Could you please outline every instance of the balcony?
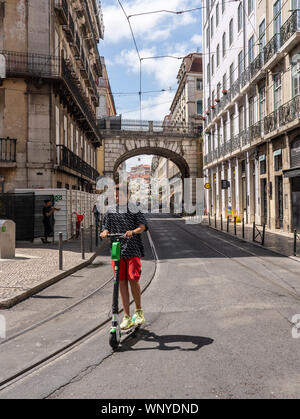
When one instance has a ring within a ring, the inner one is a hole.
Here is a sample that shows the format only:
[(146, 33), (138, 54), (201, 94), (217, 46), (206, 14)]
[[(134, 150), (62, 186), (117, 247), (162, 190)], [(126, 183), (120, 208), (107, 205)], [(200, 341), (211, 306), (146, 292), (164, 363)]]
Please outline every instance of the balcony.
[(250, 129), (245, 129), (247, 130), (243, 130), (240, 134), (240, 138), (241, 146), (244, 147), (248, 145), (249, 143), (250, 145)]
[(262, 125), (261, 120), (254, 125), (252, 125), (249, 129), (249, 140), (251, 143), (254, 139), (261, 138), (262, 134)]
[(74, 21), (71, 14), (69, 12), (68, 17), (68, 24), (64, 25), (63, 26), (63, 30), (65, 31), (67, 39), (69, 42), (73, 42), (75, 38), (75, 28)]
[[(290, 17), (281, 28), (280, 33), (280, 38), (281, 46), (284, 46), (293, 36), (299, 29), (300, 27), (300, 15), (298, 10), (295, 10)], [(291, 49), (297, 43), (297, 39), (294, 39), (295, 42), (290, 45)]]
[(270, 114), (264, 118), (264, 130), (265, 136), (281, 128), (287, 129), (287, 124), (293, 123), (298, 124), (300, 116), (300, 94), (287, 103), (281, 106), (275, 111)]
[(16, 144), (17, 140), (8, 137), (6, 138), (0, 138), (0, 163), (15, 163), (16, 161)]
[(88, 164), (69, 149), (63, 145), (57, 145), (57, 157), (59, 166), (62, 168), (66, 167), (67, 168), (73, 170), (82, 175), (94, 181), (98, 178), (99, 174), (96, 169), (95, 169)]
[(273, 37), (267, 44), (264, 48), (263, 52), (264, 58), (264, 63), (266, 63), (274, 57), (275, 55), (279, 50), (281, 46), (280, 41), (280, 34), (278, 33), (273, 36)]
[(237, 135), (233, 137), (231, 142), (232, 148), (231, 147), (232, 152), (233, 152), (239, 149), (240, 147), (240, 134)]
[(73, 101), (77, 107), (81, 119), (86, 120), (90, 128), (89, 132), (94, 134), (89, 136), (94, 138), (94, 142), (101, 144), (100, 133), (96, 123), (96, 115), (94, 115), (92, 108), (85, 94), (78, 86), (78, 81), (74, 75), (73, 67), (66, 60), (48, 55), (29, 53), (19, 53), (15, 52), (1, 51), (1, 54), (5, 56), (6, 62), (6, 69), (7, 77), (25, 77), (51, 79), (51, 80), (55, 86), (60, 82), (67, 88), (67, 92), (72, 96)]
[(68, 15), (69, 13), (68, 8), (68, 4), (67, 0), (55, 0), (55, 2), (54, 7), (58, 17), (63, 25), (68, 23)]
[(5, 55), (6, 65), (6, 72), (8, 76), (17, 76), (46, 77), (56, 77), (59, 73), (60, 69), (60, 65), (59, 58), (48, 55), (31, 53), (20, 53), (16, 52), (2, 51), (1, 54)]

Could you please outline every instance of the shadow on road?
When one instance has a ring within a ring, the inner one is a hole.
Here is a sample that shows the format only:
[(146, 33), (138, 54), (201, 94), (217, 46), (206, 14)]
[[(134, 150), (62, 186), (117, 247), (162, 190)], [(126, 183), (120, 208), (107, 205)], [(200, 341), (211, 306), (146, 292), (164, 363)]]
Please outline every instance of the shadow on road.
[[(145, 329), (139, 329), (134, 332), (124, 340), (121, 344), (119, 351), (131, 351), (153, 350), (155, 349), (167, 351), (177, 350), (182, 351), (195, 351), (199, 350), (204, 346), (212, 344), (214, 342), (213, 339), (205, 337), (184, 335), (158, 335)], [(155, 343), (157, 345), (149, 347), (132, 348), (140, 341)], [(180, 343), (184, 345), (184, 347), (180, 345)]]

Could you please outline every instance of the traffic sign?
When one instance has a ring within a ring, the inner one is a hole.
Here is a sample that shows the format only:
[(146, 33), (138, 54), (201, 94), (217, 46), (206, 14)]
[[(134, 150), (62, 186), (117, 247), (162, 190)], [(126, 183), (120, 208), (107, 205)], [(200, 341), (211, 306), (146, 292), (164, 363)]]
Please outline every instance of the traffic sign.
[(205, 189), (209, 190), (210, 188), (211, 190), (211, 184), (210, 183), (206, 183), (205, 185)]

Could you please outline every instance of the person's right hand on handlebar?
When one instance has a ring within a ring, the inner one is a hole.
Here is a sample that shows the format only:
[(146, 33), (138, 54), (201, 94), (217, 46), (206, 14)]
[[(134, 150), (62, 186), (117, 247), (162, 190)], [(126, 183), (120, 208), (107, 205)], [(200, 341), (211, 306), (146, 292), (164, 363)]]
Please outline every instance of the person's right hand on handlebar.
[(106, 239), (109, 234), (109, 231), (108, 230), (104, 230), (100, 235), (100, 236), (102, 239)]

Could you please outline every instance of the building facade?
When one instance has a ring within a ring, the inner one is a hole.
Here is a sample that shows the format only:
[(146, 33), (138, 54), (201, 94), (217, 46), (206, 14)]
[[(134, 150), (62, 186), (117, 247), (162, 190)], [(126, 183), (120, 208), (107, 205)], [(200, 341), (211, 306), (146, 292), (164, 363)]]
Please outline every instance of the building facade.
[(207, 211), (213, 214), (243, 218), (249, 223), (254, 221), (259, 224), (266, 224), (271, 230), (283, 230), (287, 232), (300, 228), (300, 98), (299, 94), (300, 44), (300, 2), (296, 0), (286, 1), (246, 0), (230, 3), (220, 0), (206, 1), (203, 17), (205, 88), (204, 92), (205, 114), (205, 144), (204, 171), (206, 182), (211, 183), (211, 189), (207, 191), (206, 199)]
[(202, 53), (191, 53), (184, 58), (183, 60), (177, 76), (178, 87), (171, 106), (171, 112), (167, 122), (186, 125), (192, 123), (196, 123), (202, 126), (203, 106), (203, 81), (202, 58)]
[[(99, 95), (99, 106), (97, 110), (97, 120), (102, 120), (107, 117), (116, 116), (116, 108), (115, 103), (110, 84), (107, 70), (104, 57), (101, 57), (102, 71), (102, 75), (99, 79), (98, 89)], [(104, 149), (104, 140), (101, 145), (97, 151), (97, 169), (100, 175), (104, 175), (105, 156)]]
[(98, 40), (103, 37), (104, 29), (101, 8), (97, 0), (13, 0), (8, 2), (0, 1), (0, 57), (1, 77), (0, 100), (0, 171), (3, 191), (10, 191), (16, 188), (63, 188), (90, 191), (95, 190), (95, 182), (98, 175), (97, 168), (96, 149), (101, 143), (100, 133), (96, 122), (96, 109), (99, 103), (97, 87), (98, 78), (102, 76), (102, 68), (98, 50)]

